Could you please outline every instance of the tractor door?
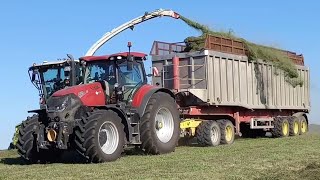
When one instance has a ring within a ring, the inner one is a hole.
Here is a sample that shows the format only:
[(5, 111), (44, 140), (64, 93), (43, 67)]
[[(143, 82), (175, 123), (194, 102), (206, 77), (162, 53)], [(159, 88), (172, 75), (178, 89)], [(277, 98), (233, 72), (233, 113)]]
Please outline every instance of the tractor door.
[(146, 84), (146, 79), (145, 72), (144, 70), (142, 61), (135, 61), (133, 62), (133, 66), (131, 70), (128, 70), (126, 61), (124, 61), (119, 64), (118, 65), (119, 80), (119, 84), (124, 87), (124, 91), (123, 93), (125, 102), (126, 101), (131, 99), (133, 94), (141, 85)]

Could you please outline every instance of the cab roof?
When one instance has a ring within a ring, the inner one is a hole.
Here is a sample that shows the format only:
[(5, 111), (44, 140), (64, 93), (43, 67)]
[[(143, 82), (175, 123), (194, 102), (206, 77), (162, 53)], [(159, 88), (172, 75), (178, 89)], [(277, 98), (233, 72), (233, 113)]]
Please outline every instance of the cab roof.
[[(112, 54), (110, 55), (94, 56), (86, 56), (79, 58), (80, 60), (89, 61), (108, 60), (110, 60), (111, 57), (116, 57), (121, 56), (122, 58), (126, 58), (128, 56), (129, 52), (121, 52), (119, 53)], [(131, 55), (138, 58), (144, 59), (144, 58), (148, 55), (143, 53), (137, 52), (130, 52), (130, 56)]]
[[(62, 65), (68, 61), (69, 60), (60, 60), (58, 61), (43, 61), (43, 63), (39, 63), (39, 64), (34, 63), (33, 65), (28, 68), (30, 69), (38, 68), (42, 67), (55, 66)], [(73, 60), (77, 63), (79, 63), (79, 60), (77, 59)]]

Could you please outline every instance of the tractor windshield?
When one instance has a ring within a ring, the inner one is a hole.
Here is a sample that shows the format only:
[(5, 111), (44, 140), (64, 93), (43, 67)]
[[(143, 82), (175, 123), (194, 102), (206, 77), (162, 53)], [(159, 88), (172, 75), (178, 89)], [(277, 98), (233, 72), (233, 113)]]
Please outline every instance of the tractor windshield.
[(119, 84), (125, 87), (124, 95), (124, 99), (127, 100), (129, 100), (133, 93), (137, 88), (139, 85), (143, 84), (144, 80), (144, 75), (143, 71), (142, 62), (136, 61), (133, 64), (132, 70), (128, 70), (126, 61), (119, 64), (118, 63), (119, 80)]
[(98, 81), (107, 81), (109, 86), (111, 87), (111, 90), (116, 81), (116, 77), (115, 70), (116, 68), (118, 73), (117, 75), (118, 79), (118, 83), (125, 88), (124, 95), (124, 99), (128, 99), (135, 89), (145, 81), (143, 68), (142, 63), (143, 62), (134, 61), (132, 70), (128, 70), (127, 67), (127, 63), (124, 59), (123, 61), (95, 61), (87, 63), (86, 68), (86, 74), (84, 83), (90, 83)]
[(143, 73), (142, 68), (140, 63), (133, 63), (133, 67), (132, 70), (129, 71), (127, 68), (127, 64), (128, 63), (124, 62), (120, 64), (119, 65), (119, 78), (120, 76), (119, 83), (122, 85), (129, 87), (129, 86), (133, 86), (133, 87), (137, 84), (143, 81)]
[(62, 67), (54, 67), (56, 68), (44, 69), (43, 74), (44, 85), (46, 90), (47, 94), (48, 97), (52, 95), (55, 92), (59, 90), (64, 88), (64, 79), (65, 81), (64, 68)]
[(93, 61), (95, 62), (91, 62), (86, 65), (86, 70), (85, 83), (89, 83), (97, 81), (103, 81), (103, 80), (107, 81), (110, 85), (114, 85), (115, 84), (115, 80), (114, 65), (113, 61)]
[[(40, 92), (41, 98), (42, 96), (46, 99), (48, 98), (55, 92), (66, 87), (66, 86), (70, 86), (78, 84), (82, 81), (81, 68), (80, 68), (78, 63), (76, 63), (75, 72), (71, 72), (70, 66), (66, 66), (62, 63), (56, 63), (58, 64), (42, 65), (30, 68), (29, 73), (30, 74), (35, 73), (37, 78), (33, 79), (31, 78), (32, 83), (35, 85)], [(75, 73), (75, 82), (70, 82), (71, 73)]]

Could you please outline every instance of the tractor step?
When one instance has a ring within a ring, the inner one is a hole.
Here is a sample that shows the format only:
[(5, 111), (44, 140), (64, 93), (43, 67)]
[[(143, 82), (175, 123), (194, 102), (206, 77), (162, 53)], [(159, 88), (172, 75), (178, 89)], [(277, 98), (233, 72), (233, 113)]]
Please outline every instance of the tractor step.
[(141, 142), (140, 137), (140, 133), (139, 122), (134, 122), (136, 123), (130, 123), (130, 124), (132, 128), (132, 137), (130, 141), (131, 144), (140, 144)]

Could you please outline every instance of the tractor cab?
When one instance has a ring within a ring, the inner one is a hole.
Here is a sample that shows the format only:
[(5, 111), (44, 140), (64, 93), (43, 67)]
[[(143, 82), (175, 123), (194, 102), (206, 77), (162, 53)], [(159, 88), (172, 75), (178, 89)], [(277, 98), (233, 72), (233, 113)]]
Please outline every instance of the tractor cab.
[(53, 93), (66, 87), (73, 86), (79, 84), (83, 81), (81, 68), (79, 64), (79, 60), (64, 59), (59, 61), (54, 62), (50, 62), (44, 61), (43, 63), (39, 64), (34, 63), (29, 69), (29, 75), (30, 79), (34, 86), (38, 89), (40, 98), (40, 106), (45, 104), (46, 101)]
[(113, 104), (117, 101), (123, 101), (127, 102), (131, 100), (134, 92), (141, 86), (147, 83), (146, 73), (144, 68), (143, 61), (146, 60), (146, 54), (137, 52), (132, 52), (123, 52), (110, 55), (106, 56), (92, 56), (84, 57), (80, 58), (81, 64), (85, 65), (85, 71), (83, 83), (86, 84), (97, 82), (101, 83), (102, 88), (105, 92), (107, 99), (107, 104)]

